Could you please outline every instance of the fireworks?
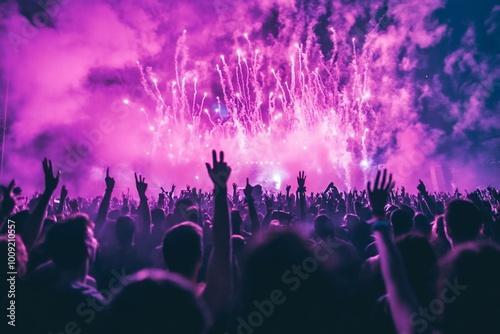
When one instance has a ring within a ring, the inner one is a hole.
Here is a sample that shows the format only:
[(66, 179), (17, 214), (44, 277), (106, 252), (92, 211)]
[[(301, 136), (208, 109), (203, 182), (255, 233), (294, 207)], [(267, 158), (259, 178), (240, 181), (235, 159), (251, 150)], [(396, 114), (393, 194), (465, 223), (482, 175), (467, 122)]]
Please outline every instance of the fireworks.
[[(330, 59), (320, 56), (317, 48), (295, 44), (293, 52), (280, 58), (251, 49), (252, 44), (247, 34), (243, 35), (248, 45), (237, 49), (235, 53), (229, 56), (221, 55), (213, 70), (219, 77), (220, 94), (214, 96), (205, 92), (201, 98), (198, 93), (200, 87), (209, 87), (212, 82), (205, 82), (190, 72), (186, 43), (187, 35), (185, 31), (178, 40), (175, 55), (175, 81), (162, 85), (158, 74), (152, 75), (152, 68), (145, 68), (138, 62), (145, 92), (155, 103), (155, 110), (147, 118), (149, 130), (153, 132), (152, 153), (155, 157), (168, 156), (171, 164), (184, 163), (187, 157), (199, 156), (209, 147), (220, 147), (232, 152), (233, 158), (239, 161), (276, 160), (288, 167), (298, 166), (306, 155), (315, 169), (335, 172), (345, 180), (347, 185), (351, 185), (351, 171), (360, 167), (365, 178), (375, 154), (371, 134), (377, 132), (367, 130), (377, 125), (377, 114), (370, 104), (373, 97), (367, 85), (367, 64), (362, 64), (357, 60), (355, 41), (350, 51), (353, 55), (350, 63), (343, 65), (336, 61), (339, 57), (335, 52)], [(331, 41), (336, 42), (335, 30), (331, 29)], [(161, 86), (165, 86), (166, 93), (162, 93)], [(279, 173), (269, 176), (274, 180)], [(339, 52), (335, 44), (334, 51)]]
[(472, 7), (465, 10), (452, 1), (373, 1), (232, 1), (230, 6), (220, 6), (220, 1), (182, 1), (116, 2), (89, 1), (65, 4), (50, 26), (31, 26), (29, 13), (20, 12), (18, 6), (5, 5), (2, 20), (7, 36), (2, 45), (3, 86), (9, 94), (6, 122), (4, 174), (27, 184), (36, 184), (37, 175), (23, 167), (44, 155), (56, 160), (69, 184), (84, 191), (99, 179), (87, 180), (87, 172), (109, 166), (124, 176), (116, 182), (126, 184), (129, 170), (136, 170), (149, 176), (152, 184), (195, 182), (207, 188), (205, 165), (212, 148), (225, 150), (232, 166), (234, 182), (242, 183), (248, 175), (254, 185), (262, 180), (252, 177), (260, 174), (271, 183), (274, 175), (280, 175), (282, 185), (295, 183), (296, 170), (305, 170), (310, 176), (307, 190), (321, 190), (329, 182), (349, 186), (363, 186), (365, 176), (383, 165), (392, 170), (398, 184), (412, 187), (420, 179), (430, 182), (429, 164), (452, 163), (471, 176), (464, 183), (474, 180), (479, 173), (486, 178), (493, 172), (478, 173), (477, 166), (496, 158), (496, 143), (483, 146), (481, 139), (495, 135), (498, 129), (498, 66), (495, 40), (498, 29), (494, 24), (497, 13), (493, 5), (482, 6), (477, 16)]

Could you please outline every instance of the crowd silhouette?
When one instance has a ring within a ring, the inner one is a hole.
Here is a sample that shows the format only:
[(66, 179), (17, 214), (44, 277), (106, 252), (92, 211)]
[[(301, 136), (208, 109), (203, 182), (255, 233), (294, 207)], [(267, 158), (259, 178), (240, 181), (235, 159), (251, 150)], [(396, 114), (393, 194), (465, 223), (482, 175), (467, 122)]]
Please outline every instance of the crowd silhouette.
[[(389, 171), (380, 171), (365, 190), (340, 190), (331, 182), (322, 193), (308, 193), (306, 172), (298, 172), (296, 188), (288, 185), (285, 192), (267, 192), (247, 178), (243, 191), (230, 181), (231, 169), (222, 152), (212, 151), (212, 162), (205, 165), (213, 187), (210, 192), (188, 187), (177, 193), (175, 185), (155, 196), (148, 195), (148, 184), (143, 176), (135, 174), (136, 196), (113, 197), (115, 182), (108, 167), (103, 184), (105, 194), (91, 198), (82, 198), (62, 186), (56, 194), (61, 178), (47, 158), (42, 162), (45, 185), (44, 192), (22, 202), (15, 200), (19, 190), (13, 181), (1, 187), (0, 244), (6, 268), (9, 252), (15, 248), (15, 270), (2, 270), (2, 282), (15, 282), (15, 298), (9, 295), (12, 285), (2, 283), (3, 333), (243, 333), (500, 333), (500, 193), (496, 188), (477, 189), (469, 193), (430, 193), (422, 181), (412, 190), (397, 188)], [(15, 307), (14, 315), (8, 309), (13, 300)]]

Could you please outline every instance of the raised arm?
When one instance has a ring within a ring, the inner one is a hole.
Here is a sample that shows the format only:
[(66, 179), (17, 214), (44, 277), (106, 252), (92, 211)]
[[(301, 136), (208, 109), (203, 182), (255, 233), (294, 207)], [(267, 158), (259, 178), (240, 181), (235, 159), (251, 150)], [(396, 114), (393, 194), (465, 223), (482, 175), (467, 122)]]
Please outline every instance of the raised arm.
[(160, 208), (163, 208), (165, 205), (165, 192), (162, 186), (161, 189), (161, 193), (159, 193), (158, 198), (157, 206)]
[(379, 170), (377, 174), (373, 190), (369, 181), (367, 185), (368, 194), (375, 221), (373, 227), (374, 235), (379, 253), (382, 273), (386, 288), (392, 316), (396, 329), (398, 333), (421, 333), (422, 327), (417, 332), (417, 328), (413, 326), (414, 322), (412, 319), (419, 309), (419, 305), (415, 295), (410, 286), (401, 256), (392, 240), (390, 233), (390, 226), (384, 212), (384, 207), (388, 202), (391, 190), (394, 186), (391, 173), (387, 182), (387, 171), (384, 169), (382, 180), (379, 184), (381, 174)]
[(354, 213), (354, 197), (352, 191), (349, 191), (349, 193), (346, 193), (346, 212), (349, 213)]
[(263, 219), (262, 223), (262, 227), (263, 229), (267, 229), (269, 226), (271, 222), (272, 213), (273, 209), (273, 201), (268, 195), (264, 195), (264, 201), (266, 209), (266, 213)]
[(286, 188), (286, 196), (287, 208), (289, 213), (291, 214), (295, 213), (293, 211), (293, 204), (292, 197), (290, 195), (291, 185), (287, 185)]
[(173, 211), (172, 210), (174, 207), (174, 201), (173, 196), (175, 189), (176, 186), (173, 183), (171, 189), (171, 190), (168, 194), (169, 201), (168, 205), (169, 211)]
[(301, 220), (305, 220), (306, 216), (306, 190), (305, 183), (306, 179), (305, 172), (303, 171), (299, 173), (299, 177), (298, 175), (297, 180), (298, 186), (297, 191), (299, 198), (298, 197), (299, 204), (300, 216)]
[(214, 197), (213, 248), (207, 270), (207, 278), (206, 287), (203, 296), (213, 315), (217, 314), (226, 304), (232, 293), (231, 246), (231, 227), (227, 195), (228, 191), (227, 184), (231, 169), (224, 160), (224, 153), (220, 151), (219, 160), (217, 162), (217, 155), (214, 149), (212, 153), (213, 162), (212, 167), (208, 162), (206, 165), (208, 173), (214, 185)]
[(323, 194), (327, 194), (331, 188), (332, 189), (334, 186), (334, 182), (330, 182), (329, 184), (323, 193)]
[(238, 205), (239, 201), (237, 188), (237, 184), (235, 183), (232, 184), (233, 188), (232, 201), (235, 206)]
[(38, 202), (34, 210), (31, 214), (29, 218), (26, 226), (21, 234), (22, 239), (28, 252), (33, 248), (41, 233), (45, 216), (50, 199), (58, 184), (60, 176), (60, 171), (58, 171), (54, 177), (52, 162), (45, 158), (42, 163), (44, 173), (45, 185), (44, 191), (38, 200)]
[(425, 185), (422, 180), (419, 180), (419, 184), (417, 187), (420, 193), (423, 197), (423, 201), (430, 213), (434, 216), (444, 213), (442, 212), (438, 212), (437, 206), (435, 200), (429, 195)]
[(246, 186), (244, 190), (245, 200), (248, 206), (249, 213), (251, 224), (251, 231), (253, 236), (256, 237), (260, 230), (260, 224), (257, 212), (252, 194), (253, 188), (249, 183), (249, 179), (247, 177), (246, 182)]
[(60, 197), (60, 201), (58, 206), (56, 210), (56, 214), (62, 214), (64, 210), (64, 207), (66, 199), (68, 195), (68, 192), (65, 185), (64, 184), (61, 188)]
[(146, 192), (148, 184), (145, 182), (145, 178), (141, 175), (137, 176), (137, 173), (134, 173), (135, 178), (136, 186), (140, 200), (138, 211), (139, 211), (139, 241), (144, 242), (144, 244), (148, 244), (149, 239), (150, 235), (151, 217)]
[(106, 222), (107, 216), (109, 209), (112, 192), (114, 188), (115, 184), (115, 180), (109, 176), (109, 166), (106, 171), (105, 183), (106, 185), (105, 193), (98, 209), (97, 215), (95, 221), (96, 227), (96, 231), (99, 231)]

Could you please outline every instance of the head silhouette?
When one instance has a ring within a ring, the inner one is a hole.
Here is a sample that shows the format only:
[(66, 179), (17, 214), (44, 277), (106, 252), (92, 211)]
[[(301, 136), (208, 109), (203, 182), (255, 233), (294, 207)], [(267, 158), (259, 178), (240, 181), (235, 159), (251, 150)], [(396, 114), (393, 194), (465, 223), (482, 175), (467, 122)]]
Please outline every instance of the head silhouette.
[(412, 217), (406, 210), (400, 209), (398, 209), (391, 213), (390, 217), (391, 223), (393, 227), (394, 234), (396, 237), (410, 232), (412, 225)]
[(165, 211), (160, 208), (156, 208), (152, 210), (151, 209), (151, 214), (152, 224), (156, 226), (157, 225), (161, 225), (165, 222), (166, 218)]
[(419, 213), (414, 216), (413, 221), (413, 229), (418, 233), (423, 235), (427, 237), (430, 237), (432, 230), (432, 226), (431, 224), (425, 215), (421, 213)]
[(194, 205), (191, 205), (186, 211), (186, 220), (194, 223), (198, 224), (200, 220), (198, 207)]
[(93, 234), (93, 224), (85, 214), (79, 214), (70, 217), (52, 226), (48, 232), (45, 241), (46, 248), (50, 257), (58, 268), (63, 271), (68, 271), (77, 269), (86, 264), (93, 258), (97, 246), (97, 242)]
[[(243, 266), (238, 314), (245, 316), (244, 321), (254, 327), (255, 323), (259, 324), (257, 333), (325, 333), (332, 329), (331, 325), (336, 312), (330, 279), (319, 260), (317, 260), (306, 241), (296, 233), (284, 230), (277, 232), (270, 232), (263, 241), (251, 250)], [(257, 302), (269, 312), (272, 308), (272, 316), (253, 317)]]
[(456, 199), (447, 204), (445, 211), (444, 219), (445, 227), (445, 231), (447, 236), (451, 241), (453, 245), (475, 240), (477, 237), (481, 228), (481, 214), (475, 204), (467, 200)]
[(197, 273), (201, 265), (203, 249), (203, 232), (201, 227), (191, 222), (185, 222), (175, 226), (168, 230), (164, 237), (163, 242), (162, 251), (164, 260), (169, 270), (190, 279), (196, 279)]
[(135, 231), (135, 223), (133, 219), (128, 216), (122, 216), (117, 219), (115, 226), (115, 234), (118, 242), (120, 246), (124, 247), (131, 246), (133, 242), (133, 239)]
[(314, 229), (315, 233), (319, 238), (324, 239), (325, 239), (330, 236), (330, 237), (334, 237), (335, 236), (334, 225), (332, 220), (326, 215), (318, 215), (314, 220)]
[(204, 307), (196, 297), (188, 282), (178, 275), (157, 270), (143, 270), (129, 278), (125, 286), (111, 302), (107, 314), (107, 321), (105, 322), (106, 332), (115, 334), (150, 333), (155, 334), (172, 333), (193, 334), (204, 333), (206, 328), (206, 317)]

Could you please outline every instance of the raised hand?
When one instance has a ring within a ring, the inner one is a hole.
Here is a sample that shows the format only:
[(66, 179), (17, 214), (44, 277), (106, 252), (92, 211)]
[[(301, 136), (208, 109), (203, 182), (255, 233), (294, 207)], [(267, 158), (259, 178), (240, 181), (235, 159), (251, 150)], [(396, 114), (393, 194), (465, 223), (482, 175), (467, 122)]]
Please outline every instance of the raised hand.
[(215, 150), (212, 151), (212, 164), (206, 163), (207, 172), (214, 184), (214, 210), (212, 230), (213, 240), (212, 254), (211, 254), (207, 269), (206, 287), (203, 293), (203, 298), (214, 315), (222, 309), (226, 307), (231, 292), (233, 267), (231, 265), (232, 260), (231, 243), (231, 222), (227, 194), (227, 184), (231, 171), (231, 169), (224, 160), (224, 154), (221, 150), (217, 161), (217, 154)]
[(253, 193), (253, 188), (249, 183), (249, 178), (247, 178), (246, 181), (246, 185), (244, 189), (244, 193), (246, 201), (253, 200), (252, 191)]
[(239, 199), (239, 198), (237, 190), (237, 184), (235, 183), (232, 184), (233, 190), (233, 203), (236, 204), (238, 203)]
[(0, 213), (0, 226), (2, 222), (2, 216), (6, 217), (10, 215), (12, 211), (15, 207), (15, 201), (13, 197), (13, 192), (12, 192), (15, 186), (15, 182), (16, 181), (12, 180), (7, 187), (2, 187), (3, 189), (3, 200), (1, 204)]
[(419, 192), (423, 195), (427, 195), (428, 193), (426, 189), (426, 187), (422, 180), (419, 180), (419, 185), (417, 186), (417, 190), (419, 190)]
[(222, 150), (219, 155), (219, 161), (217, 161), (217, 155), (215, 149), (212, 152), (212, 166), (208, 163), (206, 163), (206, 167), (209, 175), (214, 184), (215, 189), (223, 189), (227, 191), (227, 182), (231, 172), (231, 169), (224, 160), (224, 153)]
[(475, 191), (467, 195), (468, 200), (469, 199), (477, 205), (481, 202), (480, 195), (479, 197), (478, 191)]
[(186, 185), (186, 188), (187, 192), (190, 192), (190, 188), (191, 189), (189, 185)]
[(339, 195), (340, 193), (339, 189), (334, 185), (331, 189), (334, 195)]
[(298, 192), (300, 192), (305, 193), (306, 191), (305, 183), (306, 179), (305, 173), (304, 171), (300, 172), (299, 170), (299, 174), (297, 178), (298, 188)]
[(289, 194), (291, 189), (291, 185), (287, 185), (286, 188), (287, 196)]
[(128, 197), (126, 197), (126, 196), (123, 192), (122, 194), (122, 199), (123, 207), (128, 207)]
[(141, 175), (137, 176), (137, 173), (134, 173), (137, 191), (138, 191), (139, 195), (141, 198), (147, 196), (145, 195), (147, 188), (148, 184), (146, 183), (145, 182), (145, 178)]
[(45, 183), (45, 192), (48, 193), (52, 194), (57, 187), (59, 180), (61, 172), (59, 171), (57, 172), (55, 176), (54, 177), (52, 162), (46, 158), (45, 157), (42, 163), (44, 173)]
[(68, 191), (65, 185), (64, 184), (61, 188), (60, 197), (60, 201), (62, 202), (66, 199), (68, 195)]
[(373, 214), (376, 216), (385, 216), (384, 206), (388, 203), (390, 193), (395, 184), (392, 180), (392, 174), (389, 174), (389, 178), (387, 182), (387, 171), (388, 170), (384, 169), (382, 179), (380, 183), (381, 172), (379, 170), (375, 179), (374, 187), (372, 189), (370, 180), (367, 184), (368, 196), (370, 204), (372, 208)]
[(68, 192), (65, 185), (62, 185), (60, 193), (60, 197), (58, 206), (55, 209), (55, 213), (58, 214), (62, 214), (64, 210), (64, 207), (66, 203), (66, 199), (68, 195)]
[(112, 191), (115, 185), (115, 181), (114, 178), (110, 177), (109, 174), (109, 166), (106, 171), (105, 184), (106, 182), (106, 190), (108, 191)]

